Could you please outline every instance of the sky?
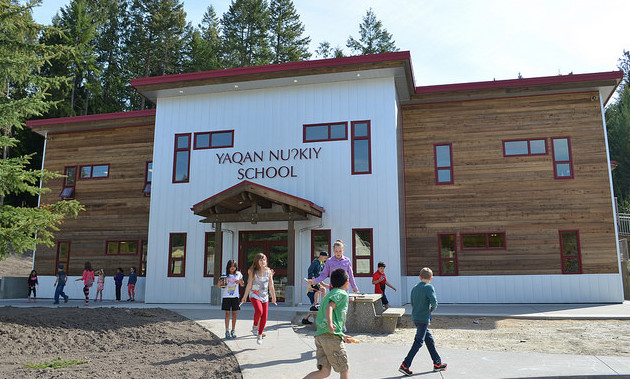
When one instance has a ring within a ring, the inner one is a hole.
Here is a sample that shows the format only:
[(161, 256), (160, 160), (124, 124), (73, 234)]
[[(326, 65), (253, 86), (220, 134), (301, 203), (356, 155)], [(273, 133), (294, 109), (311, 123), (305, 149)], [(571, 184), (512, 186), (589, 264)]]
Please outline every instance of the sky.
[[(396, 45), (401, 51), (410, 51), (416, 86), (513, 79), (520, 74), (526, 78), (547, 76), (615, 71), (624, 50), (630, 50), (630, 26), (622, 19), (630, 13), (630, 1), (626, 0), (343, 0), (292, 0), (305, 28), (305, 35), (312, 37), (310, 51), (314, 52), (320, 42), (327, 41), (334, 47), (342, 47), (347, 56), (352, 52), (345, 46), (349, 36), (359, 39), (359, 27), (368, 9), (372, 8), (377, 18), (392, 35)], [(231, 0), (183, 0), (188, 22), (197, 27), (208, 6), (213, 5), (219, 18), (228, 10)], [(50, 24), (52, 17), (70, 0), (43, 0), (42, 5), (34, 9), (33, 16), (40, 24)]]

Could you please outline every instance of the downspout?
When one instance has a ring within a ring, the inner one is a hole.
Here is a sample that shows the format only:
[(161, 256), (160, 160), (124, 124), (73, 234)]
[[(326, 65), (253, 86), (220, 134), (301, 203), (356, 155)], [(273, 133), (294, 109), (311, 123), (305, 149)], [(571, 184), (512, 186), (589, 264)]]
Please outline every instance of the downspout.
[[(47, 132), (45, 132), (44, 139), (44, 144), (43, 148), (42, 157), (41, 171), (43, 174), (46, 153), (47, 141)], [(43, 181), (41, 176), (40, 179), (39, 186), (40, 192), (38, 196), (37, 208), (39, 208), (41, 203), (41, 191), (43, 187)], [(32, 253), (32, 266), (31, 270), (33, 270), (35, 266), (34, 267), (35, 262), (36, 248), (37, 244), (35, 243)], [(37, 230), (35, 233), (35, 241), (37, 238)]]

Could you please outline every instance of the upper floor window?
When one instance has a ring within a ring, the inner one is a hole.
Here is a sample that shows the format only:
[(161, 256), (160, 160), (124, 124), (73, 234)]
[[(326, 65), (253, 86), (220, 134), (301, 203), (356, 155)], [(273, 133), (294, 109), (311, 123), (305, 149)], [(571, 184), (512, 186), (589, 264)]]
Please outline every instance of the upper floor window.
[(185, 277), (186, 238), (187, 240), (187, 233), (170, 233), (169, 250), (169, 260), (168, 277)]
[(352, 242), (353, 254), (353, 271), (355, 276), (359, 277), (364, 276), (362, 277), (372, 276), (373, 272), (373, 238), (372, 229), (353, 229), (352, 232), (353, 238)]
[(88, 165), (80, 167), (79, 176), (80, 179), (86, 179), (107, 178), (109, 175), (109, 164), (102, 164), (100, 165)]
[(219, 148), (234, 147), (234, 130), (227, 130), (225, 131), (204, 132), (194, 133), (194, 149), (206, 149)]
[(152, 163), (151, 161), (147, 161), (145, 167), (145, 183), (143, 188), (143, 192), (144, 196), (150, 196), (151, 192), (152, 176)]
[(75, 195), (76, 180), (77, 172), (77, 166), (68, 166), (70, 167), (65, 167), (64, 172), (65, 176), (63, 188), (59, 196), (64, 200), (74, 199)]
[(579, 230), (560, 230), (559, 233), (561, 254), (562, 274), (578, 273), (582, 273), (581, 262), (581, 253), (579, 237)]
[(303, 125), (303, 142), (320, 142), (324, 141), (347, 140), (347, 122), (339, 122), (335, 123), (312, 124)]
[(352, 174), (371, 174), (371, 148), (370, 121), (353, 121), (351, 124), (351, 128), (352, 170)]
[(173, 167), (173, 183), (184, 183), (189, 181), (190, 152), (191, 150), (191, 136), (190, 132), (185, 134), (176, 134), (175, 137), (174, 160)]
[(440, 185), (445, 184), (453, 184), (454, 182), (453, 174), (452, 151), (452, 144), (444, 144), (434, 145), (435, 173), (436, 184)]
[(506, 248), (505, 232), (495, 232), (491, 233), (461, 233), (461, 242), (462, 250), (502, 250)]
[(503, 141), (503, 148), (504, 156), (517, 156), (540, 155), (547, 155), (547, 141), (545, 137), (541, 139), (533, 139), (513, 140), (509, 140)]
[(570, 139), (569, 137), (562, 137), (560, 138), (552, 138), (553, 157), (554, 165), (554, 179), (573, 179), (573, 167), (571, 150)]

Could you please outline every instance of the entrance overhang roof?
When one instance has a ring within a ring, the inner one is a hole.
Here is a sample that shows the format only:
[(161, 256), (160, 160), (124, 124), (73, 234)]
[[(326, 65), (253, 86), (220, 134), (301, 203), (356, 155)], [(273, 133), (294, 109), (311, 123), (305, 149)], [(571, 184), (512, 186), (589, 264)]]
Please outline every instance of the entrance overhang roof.
[[(309, 215), (321, 218), (323, 213), (324, 209), (310, 201), (267, 187), (248, 181), (243, 181), (196, 204), (191, 209), (195, 215), (205, 217), (201, 223), (248, 222), (255, 223), (269, 221), (296, 221), (307, 220)], [(274, 204), (279, 206), (274, 208)]]

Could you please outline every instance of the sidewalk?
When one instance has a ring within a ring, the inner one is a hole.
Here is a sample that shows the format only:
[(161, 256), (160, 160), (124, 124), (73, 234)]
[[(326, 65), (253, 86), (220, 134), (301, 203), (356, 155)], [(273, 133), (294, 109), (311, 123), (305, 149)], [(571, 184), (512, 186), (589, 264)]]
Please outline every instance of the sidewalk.
[[(431, 372), (431, 363), (427, 350), (423, 347), (415, 358), (411, 369), (423, 378), (540, 378), (561, 377), (586, 378), (606, 376), (619, 376), (630, 377), (630, 357), (612, 357), (532, 353), (517, 353), (459, 350), (439, 348), (442, 359), (450, 365), (447, 371), (436, 373)], [(287, 307), (270, 305), (266, 334), (263, 345), (257, 345), (255, 338), (250, 331), (254, 312), (250, 305), (244, 305), (239, 314), (236, 331), (238, 339), (224, 341), (238, 359), (244, 379), (272, 377), (277, 378), (300, 378), (315, 369), (314, 342), (312, 337), (294, 333), (291, 327), (291, 320), (297, 312), (305, 311), (306, 307)], [(503, 317), (592, 319), (630, 319), (630, 301), (622, 304), (441, 304), (434, 315), (496, 316)], [(402, 377), (397, 368), (411, 346), (411, 341), (407, 345), (386, 344), (348, 344), (347, 349), (350, 361), (350, 377), (360, 379)], [(160, 307), (172, 310), (198, 323), (221, 338), (224, 333), (224, 313), (219, 307), (205, 304), (161, 304), (127, 303), (107, 303), (102, 306), (138, 308)], [(21, 300), (0, 300), (0, 306), (53, 306), (44, 300), (32, 305)], [(330, 377), (335, 378), (337, 374), (333, 372)]]

